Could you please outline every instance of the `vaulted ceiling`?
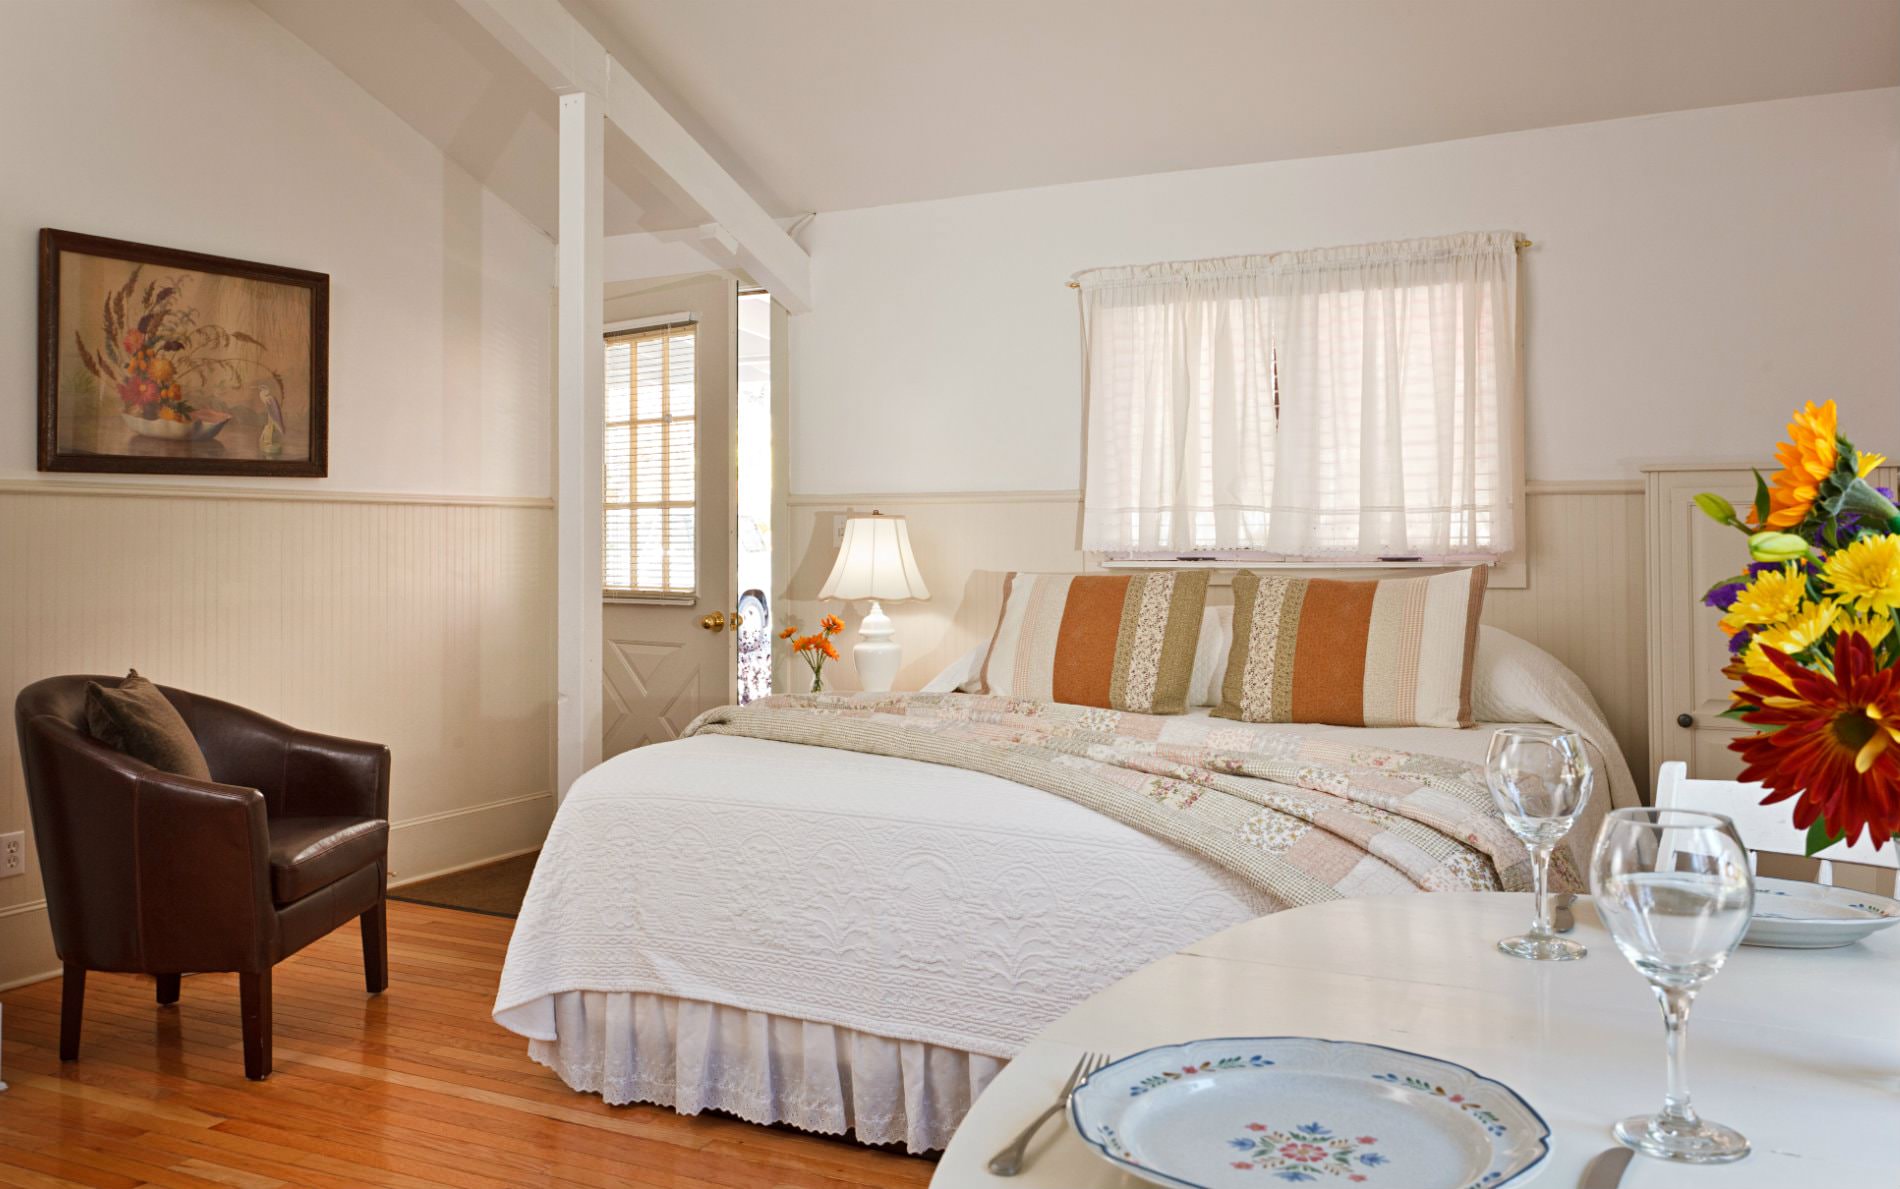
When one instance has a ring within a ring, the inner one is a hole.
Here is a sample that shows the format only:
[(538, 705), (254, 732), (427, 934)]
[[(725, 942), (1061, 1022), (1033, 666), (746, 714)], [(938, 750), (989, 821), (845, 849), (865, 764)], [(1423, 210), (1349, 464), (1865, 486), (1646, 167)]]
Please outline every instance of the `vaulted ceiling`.
[[(786, 215), (1182, 169), (1389, 148), (1523, 129), (1900, 84), (1900, 0), (1332, 0), (562, 0), (769, 211)], [(450, 0), (254, 0), (544, 229), (554, 224), (555, 100)], [(679, 209), (642, 175), (639, 153), (609, 139), (609, 233), (691, 227), (700, 213)]]

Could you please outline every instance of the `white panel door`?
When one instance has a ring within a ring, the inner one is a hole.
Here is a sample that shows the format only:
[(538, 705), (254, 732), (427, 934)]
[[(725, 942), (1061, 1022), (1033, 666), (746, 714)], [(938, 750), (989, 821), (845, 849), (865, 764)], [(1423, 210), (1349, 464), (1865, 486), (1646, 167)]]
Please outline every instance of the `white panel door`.
[(642, 745), (674, 739), (700, 711), (734, 700), (735, 603), (734, 466), (733, 432), (736, 401), (736, 284), (729, 276), (707, 275), (632, 286), (609, 286), (602, 319), (610, 331), (631, 322), (668, 321), (684, 314), (695, 323), (694, 343), (696, 495), (694, 509), (694, 590), (668, 597), (610, 598), (603, 607), (603, 758)]

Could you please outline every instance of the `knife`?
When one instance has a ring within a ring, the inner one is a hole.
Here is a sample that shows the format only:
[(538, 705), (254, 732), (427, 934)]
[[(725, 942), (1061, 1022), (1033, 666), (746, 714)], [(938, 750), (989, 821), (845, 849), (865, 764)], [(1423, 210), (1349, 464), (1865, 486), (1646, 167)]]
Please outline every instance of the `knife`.
[(1579, 1189), (1617, 1189), (1634, 1154), (1633, 1149), (1619, 1146), (1601, 1151), (1587, 1167), (1579, 1184)]

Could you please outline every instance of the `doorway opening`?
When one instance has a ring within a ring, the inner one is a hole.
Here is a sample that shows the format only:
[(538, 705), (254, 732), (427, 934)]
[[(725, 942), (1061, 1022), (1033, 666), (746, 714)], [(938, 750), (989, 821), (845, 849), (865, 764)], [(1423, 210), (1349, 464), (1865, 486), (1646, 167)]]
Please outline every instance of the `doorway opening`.
[(772, 421), (772, 299), (766, 291), (752, 288), (738, 293), (738, 361), (736, 451), (736, 553), (738, 601), (737, 692), (741, 705), (772, 694), (772, 648), (776, 609), (771, 605), (772, 573), (773, 432)]

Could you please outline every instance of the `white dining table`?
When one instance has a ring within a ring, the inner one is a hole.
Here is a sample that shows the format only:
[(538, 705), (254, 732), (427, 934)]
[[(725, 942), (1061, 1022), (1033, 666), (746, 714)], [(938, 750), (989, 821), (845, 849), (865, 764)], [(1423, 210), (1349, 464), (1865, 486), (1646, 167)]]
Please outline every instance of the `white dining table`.
[[(1661, 1012), (1647, 984), (1617, 951), (1587, 897), (1576, 902), (1573, 937), (1590, 947), (1583, 961), (1538, 964), (1502, 955), (1494, 943), (1527, 925), (1531, 897), (1523, 894), (1438, 893), (1347, 899), (1285, 911), (1233, 926), (1143, 968), (1089, 998), (1042, 1031), (987, 1087), (955, 1134), (932, 1181), (933, 1189), (1133, 1189), (1146, 1183), (1102, 1161), (1075, 1133), (1065, 1111), (1042, 1128), (1017, 1177), (993, 1177), (988, 1159), (1055, 1098), (1082, 1053), (1096, 1050), (1117, 1057), (1159, 1045), (1206, 1037), (1297, 1035), (1377, 1043), (1449, 1060), (1510, 1085), (1549, 1122), (1551, 1151), (1539, 1170), (1513, 1184), (1572, 1189), (1596, 1154), (1616, 1144), (1609, 1127), (1619, 1118), (1660, 1108), (1665, 1084)], [(1694, 1105), (1704, 1116), (1739, 1129), (1754, 1145), (1750, 1156), (1730, 1165), (1689, 1167), (1637, 1156), (1622, 1181), (1625, 1189), (1704, 1185), (1713, 1189), (1893, 1189), (1900, 1184), (1900, 927), (1844, 948), (1806, 951), (1742, 946), (1703, 991), (1689, 1020), (1687, 1058)]]

